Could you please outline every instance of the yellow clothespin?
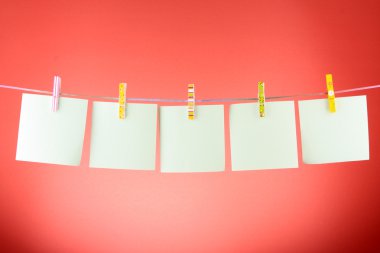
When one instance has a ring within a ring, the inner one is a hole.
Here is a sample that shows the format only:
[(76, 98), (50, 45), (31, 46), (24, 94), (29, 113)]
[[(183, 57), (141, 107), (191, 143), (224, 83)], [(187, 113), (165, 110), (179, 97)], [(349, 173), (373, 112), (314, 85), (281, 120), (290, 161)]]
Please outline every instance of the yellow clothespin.
[(119, 86), (119, 119), (125, 119), (126, 117), (126, 95), (127, 83), (120, 83)]
[(258, 93), (259, 111), (260, 117), (264, 117), (265, 115), (265, 95), (264, 82), (260, 81), (258, 83)]
[(188, 119), (190, 120), (194, 120), (195, 116), (195, 85), (193, 84), (188, 84)]
[(326, 74), (326, 79), (327, 91), (329, 107), (329, 111), (333, 113), (334, 112), (336, 112), (335, 101), (335, 97), (333, 83), (332, 74)]

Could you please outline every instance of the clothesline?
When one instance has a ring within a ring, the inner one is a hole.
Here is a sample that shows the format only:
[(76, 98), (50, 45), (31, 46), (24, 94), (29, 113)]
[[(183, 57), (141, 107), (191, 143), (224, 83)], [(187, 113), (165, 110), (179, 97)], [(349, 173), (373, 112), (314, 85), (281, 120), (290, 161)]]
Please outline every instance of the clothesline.
[[(187, 102), (187, 99), (178, 99), (156, 98), (127, 98), (126, 101), (147, 102), (170, 102), (177, 103)], [(248, 101), (255, 101), (259, 100), (255, 97), (250, 98), (231, 98), (209, 99), (197, 99), (194, 101), (200, 103), (205, 102), (221, 102)], [(310, 96), (319, 96), (326, 95), (328, 92), (321, 92), (317, 93), (309, 93), (292, 95), (276, 96), (272, 96), (266, 97), (266, 100), (284, 99), (289, 98), (294, 98)], [(8, 85), (0, 84), (0, 88), (4, 88), (9, 89), (18, 90), (36, 93), (52, 95), (52, 91), (40, 90)], [(118, 97), (100, 96), (86, 95), (82, 94), (66, 93), (60, 93), (61, 96), (74, 97), (84, 97), (93, 99), (112, 100), (118, 100)], [(380, 84), (377, 85), (367, 86), (349, 89), (340, 90), (336, 90), (334, 94), (339, 94), (352, 92), (364, 90), (375, 89), (380, 88)]]

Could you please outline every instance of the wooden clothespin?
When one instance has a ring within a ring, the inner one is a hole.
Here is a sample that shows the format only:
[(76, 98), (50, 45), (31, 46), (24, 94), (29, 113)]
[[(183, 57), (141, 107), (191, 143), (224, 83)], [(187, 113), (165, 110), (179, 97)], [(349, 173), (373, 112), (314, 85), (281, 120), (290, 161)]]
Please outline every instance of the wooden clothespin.
[(119, 119), (125, 119), (126, 117), (126, 97), (127, 83), (120, 83), (119, 86)]
[(335, 95), (334, 91), (333, 82), (332, 74), (326, 74), (326, 78), (327, 92), (328, 97), (329, 111), (332, 113), (336, 112), (335, 99)]
[(265, 89), (264, 82), (260, 81), (258, 83), (258, 95), (259, 109), (259, 113), (260, 117), (264, 117), (265, 115)]
[(61, 89), (61, 78), (58, 76), (54, 76), (53, 92), (52, 95), (52, 111), (55, 112), (58, 110), (59, 106), (59, 100)]
[(195, 116), (195, 85), (193, 84), (188, 84), (188, 119), (190, 120), (194, 120)]

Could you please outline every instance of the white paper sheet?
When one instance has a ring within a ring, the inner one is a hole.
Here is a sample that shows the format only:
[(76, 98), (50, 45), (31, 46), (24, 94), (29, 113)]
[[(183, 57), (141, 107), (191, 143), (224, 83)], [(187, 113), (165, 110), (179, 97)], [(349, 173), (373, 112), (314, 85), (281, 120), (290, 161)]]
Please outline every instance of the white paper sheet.
[(298, 168), (297, 143), (294, 104), (293, 100), (284, 102), (265, 102), (265, 117), (259, 117), (258, 103), (252, 103), (232, 104), (230, 107), (230, 131), (232, 171), (285, 168)]
[(118, 119), (119, 107), (118, 103), (110, 102), (93, 102), (90, 158), (90, 167), (99, 168), (127, 169), (140, 170), (155, 170), (156, 141), (157, 121), (157, 105), (153, 104), (142, 104), (128, 103), (126, 110), (126, 119)]
[(187, 107), (183, 106), (164, 106), (160, 107), (160, 132), (161, 172), (210, 172), (223, 171), (225, 168), (225, 153), (224, 130), (224, 109), (223, 105), (204, 105), (202, 106), (196, 106), (195, 113), (196, 115), (194, 120), (187, 119)]
[(362, 160), (369, 160), (369, 148), (368, 125), (366, 96), (355, 96), (353, 97), (346, 97), (336, 98), (336, 113), (330, 113), (328, 109), (328, 103), (327, 99), (323, 99), (299, 101), (301, 131), (303, 159), (304, 163), (312, 164), (329, 163)]
[(52, 97), (45, 95), (23, 94), (22, 99), (17, 147), (16, 160), (66, 165), (80, 165), (85, 130), (88, 100), (61, 97), (59, 101), (59, 109), (55, 112), (52, 111)]

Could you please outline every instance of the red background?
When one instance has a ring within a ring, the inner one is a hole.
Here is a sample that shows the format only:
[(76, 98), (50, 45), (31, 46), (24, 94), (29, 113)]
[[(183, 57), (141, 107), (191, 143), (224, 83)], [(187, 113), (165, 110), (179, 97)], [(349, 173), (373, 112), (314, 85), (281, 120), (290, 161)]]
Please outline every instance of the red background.
[[(267, 86), (266, 95), (284, 95), (325, 91), (325, 73), (333, 73), (336, 90), (380, 83), (380, 1), (210, 1), (146, 1), (85, 0), (75, 1), (38, 1), (0, 0), (0, 83), (51, 91), (54, 74), (62, 76), (62, 92), (117, 96), (119, 81), (125, 81), (129, 83), (128, 97), (186, 98), (187, 83), (196, 83), (197, 98), (245, 97), (257, 95), (256, 81), (264, 80)], [(239, 172), (231, 172), (228, 154), (226, 172), (198, 174), (161, 174), (158, 169), (154, 172), (90, 169), (88, 163), (90, 124), (87, 125), (83, 157), (80, 168), (15, 161), (15, 157), (21, 97), (21, 92), (1, 89), (0, 94), (0, 248), (1, 252), (251, 252), (380, 252), (380, 144), (380, 128), (379, 89), (349, 95), (367, 94), (370, 142), (370, 161), (322, 165), (304, 165), (300, 159), (300, 169)], [(229, 141), (227, 136), (227, 155), (229, 150)], [(87, 116), (90, 121), (91, 105)]]

